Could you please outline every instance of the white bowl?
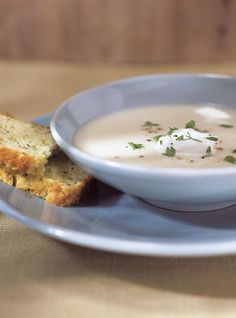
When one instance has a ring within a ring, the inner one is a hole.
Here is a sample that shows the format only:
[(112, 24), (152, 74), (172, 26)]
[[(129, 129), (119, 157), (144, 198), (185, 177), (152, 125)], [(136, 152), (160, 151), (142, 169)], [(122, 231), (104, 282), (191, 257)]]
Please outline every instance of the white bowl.
[(208, 103), (221, 104), (232, 107), (236, 107), (236, 78), (226, 76), (207, 74), (166, 74), (168, 75), (147, 76), (132, 78), (111, 83), (78, 94), (65, 101), (54, 114), (51, 124), (52, 135), (57, 143), (72, 160), (98, 179), (124, 192), (142, 199), (150, 203), (164, 208), (182, 211), (205, 211), (223, 208), (236, 203), (236, 167), (198, 169), (200, 168), (142, 168), (128, 164), (122, 164), (98, 158), (88, 154), (74, 147), (73, 140), (80, 127), (93, 118), (112, 112), (129, 108), (162, 104), (185, 104)]

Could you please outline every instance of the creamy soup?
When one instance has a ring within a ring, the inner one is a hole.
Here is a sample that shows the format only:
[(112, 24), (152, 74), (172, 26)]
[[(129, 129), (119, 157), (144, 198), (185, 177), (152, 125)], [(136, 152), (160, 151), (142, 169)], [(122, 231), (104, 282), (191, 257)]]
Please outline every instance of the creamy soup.
[(163, 106), (154, 106), (138, 108), (134, 108), (109, 114), (93, 120), (84, 125), (77, 134), (75, 140), (75, 146), (87, 153), (97, 157), (121, 163), (143, 166), (160, 167), (229, 167), (236, 164), (236, 110), (229, 108), (210, 105), (167, 105)]

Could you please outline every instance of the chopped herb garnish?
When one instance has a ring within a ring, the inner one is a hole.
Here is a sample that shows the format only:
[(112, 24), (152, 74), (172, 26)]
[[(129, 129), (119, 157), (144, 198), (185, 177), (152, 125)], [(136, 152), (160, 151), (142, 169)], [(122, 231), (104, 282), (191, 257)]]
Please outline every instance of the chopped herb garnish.
[(206, 129), (193, 128), (195, 129), (195, 130), (199, 132), (207, 133), (210, 131)]
[(169, 130), (167, 134), (170, 135), (172, 135), (174, 131), (178, 130), (179, 129), (175, 127), (173, 128), (169, 127)]
[(198, 142), (203, 142), (200, 140), (192, 137), (189, 132), (187, 132), (187, 136), (189, 139), (190, 141), (190, 139)]
[(133, 150), (141, 149), (144, 148), (143, 144), (136, 143), (130, 142), (128, 142), (128, 145), (132, 147)]
[(167, 147), (166, 150), (165, 154), (164, 152), (163, 155), (171, 157), (175, 156), (176, 152), (176, 150), (172, 147), (168, 148), (170, 147)]
[(163, 138), (163, 135), (156, 135), (158, 136), (154, 136), (153, 138), (157, 143), (162, 136)]
[[(176, 138), (177, 141), (181, 141), (192, 140), (199, 142), (203, 142), (200, 140), (192, 137), (188, 131), (186, 135), (187, 136), (182, 135)], [(185, 137), (187, 138), (184, 138)]]
[(203, 156), (201, 157), (203, 158), (208, 157), (212, 157), (213, 156), (212, 151), (210, 146), (208, 146), (206, 150), (206, 154)]
[(236, 149), (235, 148), (232, 152), (232, 153), (236, 153)]
[(220, 124), (219, 126), (226, 128), (233, 128), (234, 126), (233, 125), (225, 124)]
[(236, 158), (231, 155), (229, 155), (225, 157), (224, 160), (224, 161), (234, 164), (236, 164)]
[(181, 141), (185, 140), (183, 135), (180, 136), (176, 138), (177, 141)]
[(211, 153), (211, 147), (209, 145), (206, 151), (206, 155), (207, 154)]
[(196, 124), (197, 123), (193, 120), (190, 120), (185, 126), (185, 128), (190, 128), (194, 129)]
[(211, 141), (218, 141), (218, 138), (217, 137), (209, 136), (211, 137), (207, 137), (205, 138)]
[(159, 124), (151, 122), (152, 121), (146, 121), (143, 125), (143, 127), (148, 127), (159, 126)]

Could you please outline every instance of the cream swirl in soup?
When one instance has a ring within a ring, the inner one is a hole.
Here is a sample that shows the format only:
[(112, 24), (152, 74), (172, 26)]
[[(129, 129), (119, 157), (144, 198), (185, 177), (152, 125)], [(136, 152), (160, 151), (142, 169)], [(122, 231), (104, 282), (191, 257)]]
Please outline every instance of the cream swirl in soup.
[(134, 108), (108, 114), (90, 121), (83, 126), (76, 135), (74, 143), (76, 147), (91, 155), (108, 160), (123, 163), (142, 166), (157, 167), (227, 167), (236, 164), (236, 110), (230, 108), (211, 105), (160, 105), (156, 106), (149, 106), (138, 108)]

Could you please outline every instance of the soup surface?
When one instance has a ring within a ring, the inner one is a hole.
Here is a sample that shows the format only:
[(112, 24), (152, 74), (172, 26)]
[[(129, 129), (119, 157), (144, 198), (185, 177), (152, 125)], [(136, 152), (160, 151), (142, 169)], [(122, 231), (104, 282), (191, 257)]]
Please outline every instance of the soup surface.
[(112, 113), (93, 120), (85, 124), (77, 133), (74, 143), (76, 147), (91, 155), (116, 162), (142, 166), (161, 167), (197, 167), (201, 168), (206, 167), (230, 167), (236, 164), (236, 110), (230, 108), (211, 105), (169, 105), (140, 107)]

